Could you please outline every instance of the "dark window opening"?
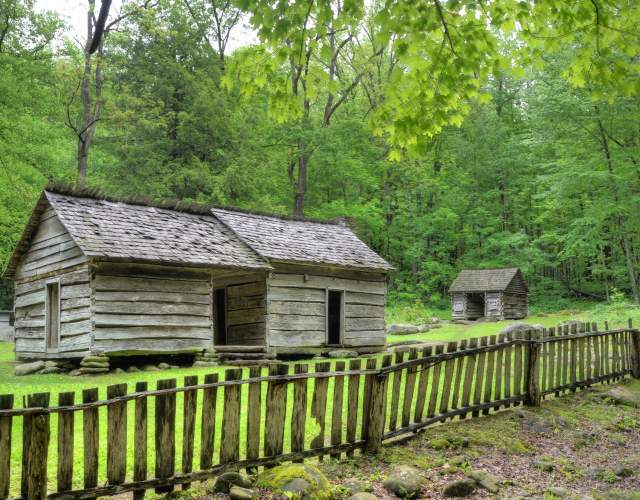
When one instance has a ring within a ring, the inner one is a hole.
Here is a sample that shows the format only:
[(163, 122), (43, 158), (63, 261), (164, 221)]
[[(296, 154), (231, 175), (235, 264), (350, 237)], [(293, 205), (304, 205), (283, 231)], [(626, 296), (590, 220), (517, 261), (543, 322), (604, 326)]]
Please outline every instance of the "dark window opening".
[(328, 291), (328, 344), (333, 345), (337, 345), (341, 344), (342, 316), (343, 318), (342, 303), (343, 291)]
[(56, 349), (59, 345), (60, 310), (60, 283), (50, 283), (46, 285), (46, 349)]
[(227, 341), (226, 318), (226, 293), (225, 289), (214, 289), (214, 314), (215, 320), (214, 345), (226, 345)]

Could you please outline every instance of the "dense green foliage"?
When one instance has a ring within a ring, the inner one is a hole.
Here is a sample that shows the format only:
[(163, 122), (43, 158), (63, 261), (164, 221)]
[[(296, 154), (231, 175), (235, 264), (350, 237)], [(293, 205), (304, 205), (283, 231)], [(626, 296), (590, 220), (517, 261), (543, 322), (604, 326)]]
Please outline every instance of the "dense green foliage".
[[(240, 1), (262, 42), (222, 56), (208, 29), (215, 1), (160, 0), (127, 16), (105, 40), (104, 51), (90, 62), (100, 61), (102, 76), (101, 113), (89, 155), (88, 182), (113, 194), (179, 198), (285, 213), (295, 210), (316, 217), (348, 216), (355, 222), (359, 236), (397, 267), (390, 284), (392, 298), (443, 307), (449, 283), (461, 267), (521, 266), (530, 284), (534, 303), (556, 305), (572, 296), (605, 298), (622, 292), (636, 301), (640, 244), (640, 130), (638, 5), (631, 1), (596, 1), (490, 2), (485, 12), (479, 2), (374, 2), (369, 6), (355, 0), (338, 4), (260, 0)], [(38, 195), (49, 178), (76, 180), (76, 135), (64, 124), (82, 112), (77, 93), (84, 62), (83, 49), (74, 45), (59, 20), (52, 14), (36, 14), (30, 0), (0, 0), (0, 58), (0, 263), (5, 263)], [(0, 308), (8, 306), (0, 294)]]

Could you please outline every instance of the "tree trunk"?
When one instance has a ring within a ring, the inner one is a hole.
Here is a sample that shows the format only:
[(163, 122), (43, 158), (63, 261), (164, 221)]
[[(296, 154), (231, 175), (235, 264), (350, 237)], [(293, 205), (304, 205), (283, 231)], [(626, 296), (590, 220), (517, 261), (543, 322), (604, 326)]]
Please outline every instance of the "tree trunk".
[[(635, 270), (634, 261), (631, 248), (625, 226), (625, 216), (619, 211), (617, 216), (617, 220), (620, 233), (620, 237), (630, 282), (634, 303), (640, 306), (640, 293), (638, 288), (637, 275)], [(601, 143), (604, 155), (607, 162), (608, 171), (611, 177), (611, 183), (617, 210), (619, 210), (619, 198), (617, 188), (613, 174), (613, 162), (610, 151), (608, 137), (604, 128), (602, 121), (598, 115), (597, 122), (601, 138)], [(596, 106), (596, 112), (600, 112)]]
[(298, 147), (298, 155), (297, 164), (298, 174), (297, 179), (294, 184), (294, 204), (293, 209), (295, 217), (302, 217), (304, 214), (304, 199), (307, 192), (308, 154), (304, 142), (300, 140)]

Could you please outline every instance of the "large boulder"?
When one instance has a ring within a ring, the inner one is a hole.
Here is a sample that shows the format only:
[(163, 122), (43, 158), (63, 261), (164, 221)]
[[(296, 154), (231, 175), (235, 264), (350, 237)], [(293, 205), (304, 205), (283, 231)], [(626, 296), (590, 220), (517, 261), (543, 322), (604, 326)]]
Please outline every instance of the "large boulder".
[(41, 360), (32, 362), (21, 364), (15, 367), (15, 376), (23, 376), (31, 374), (36, 373), (45, 368), (45, 362)]
[(386, 490), (401, 498), (413, 499), (417, 497), (424, 483), (424, 478), (418, 469), (407, 465), (401, 465), (392, 470), (383, 484)]
[(420, 332), (420, 327), (415, 325), (405, 324), (390, 324), (387, 329), (387, 333), (390, 335), (406, 335), (415, 334)]
[(600, 394), (600, 397), (614, 404), (619, 405), (627, 406), (635, 408), (640, 408), (640, 394), (631, 390), (624, 386), (619, 385), (613, 387), (607, 391)]
[(535, 331), (541, 331), (545, 328), (541, 325), (537, 324), (515, 323), (510, 325), (509, 325), (502, 329), (501, 334), (512, 334), (514, 335), (523, 332), (532, 330)]
[(256, 487), (270, 490), (275, 493), (305, 500), (330, 500), (332, 496), (331, 488), (329, 482), (319, 469), (309, 464), (303, 464), (294, 463), (282, 465), (266, 470), (258, 476)]

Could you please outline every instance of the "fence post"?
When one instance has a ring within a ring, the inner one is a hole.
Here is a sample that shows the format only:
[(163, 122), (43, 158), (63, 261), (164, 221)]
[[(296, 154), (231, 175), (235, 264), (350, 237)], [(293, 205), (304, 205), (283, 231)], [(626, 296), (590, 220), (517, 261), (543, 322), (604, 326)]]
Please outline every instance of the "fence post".
[(640, 379), (640, 332), (636, 330), (633, 330), (633, 323), (630, 317), (628, 321), (628, 326), (630, 330), (631, 339), (632, 345), (632, 366), (631, 366), (633, 378)]
[(525, 374), (526, 387), (525, 400), (524, 402), (526, 406), (539, 406), (541, 398), (539, 380), (539, 370), (541, 346), (541, 342), (539, 342), (540, 332), (536, 330), (526, 332), (527, 346), (528, 353), (527, 358), (527, 362)]
[(367, 405), (365, 401), (365, 408), (368, 408), (368, 413), (364, 415), (367, 420), (367, 428), (365, 451), (368, 453), (378, 453), (382, 445), (382, 441), (386, 416), (386, 404), (387, 374), (376, 374), (371, 379), (370, 391), (368, 392), (369, 400)]

